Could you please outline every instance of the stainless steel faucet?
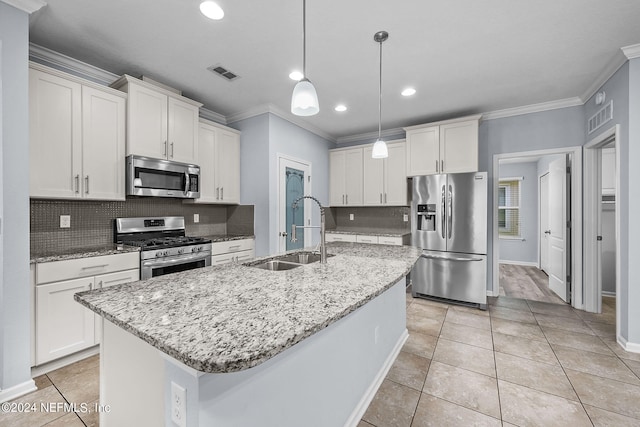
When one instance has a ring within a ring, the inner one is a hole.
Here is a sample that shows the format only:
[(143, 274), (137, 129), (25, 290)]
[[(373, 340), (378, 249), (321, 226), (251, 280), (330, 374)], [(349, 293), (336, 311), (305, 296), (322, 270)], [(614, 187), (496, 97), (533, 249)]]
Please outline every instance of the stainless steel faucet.
[(305, 229), (306, 228), (320, 228), (320, 263), (325, 265), (327, 256), (326, 255), (325, 232), (325, 208), (321, 204), (318, 199), (312, 196), (301, 196), (293, 202), (292, 207), (293, 209), (297, 209), (299, 201), (303, 199), (310, 199), (316, 202), (320, 209), (321, 219), (320, 226), (297, 226), (294, 221), (292, 225), (291, 236), (291, 242), (297, 242), (296, 231), (299, 228)]

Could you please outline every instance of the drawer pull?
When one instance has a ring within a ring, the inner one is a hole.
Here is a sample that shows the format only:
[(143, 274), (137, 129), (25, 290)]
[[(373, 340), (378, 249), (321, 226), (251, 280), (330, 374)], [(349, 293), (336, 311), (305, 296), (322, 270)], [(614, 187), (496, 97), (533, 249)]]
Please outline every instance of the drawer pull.
[(96, 265), (92, 266), (82, 267), (82, 270), (85, 270), (97, 268), (103, 268), (108, 266), (110, 264), (103, 264), (99, 265)]
[(234, 250), (239, 249), (241, 245), (232, 245), (234, 246), (230, 246), (229, 249), (230, 250)]

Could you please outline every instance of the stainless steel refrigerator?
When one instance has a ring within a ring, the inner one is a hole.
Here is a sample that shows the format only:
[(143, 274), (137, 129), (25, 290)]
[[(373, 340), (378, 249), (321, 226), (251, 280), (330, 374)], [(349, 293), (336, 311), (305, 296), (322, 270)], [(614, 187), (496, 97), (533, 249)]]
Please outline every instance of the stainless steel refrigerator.
[(487, 242), (487, 172), (475, 173), (447, 174), (413, 177), (411, 211), (412, 245), (423, 249), (423, 253), (411, 272), (412, 293), (413, 297), (438, 297), (477, 305), (486, 310)]

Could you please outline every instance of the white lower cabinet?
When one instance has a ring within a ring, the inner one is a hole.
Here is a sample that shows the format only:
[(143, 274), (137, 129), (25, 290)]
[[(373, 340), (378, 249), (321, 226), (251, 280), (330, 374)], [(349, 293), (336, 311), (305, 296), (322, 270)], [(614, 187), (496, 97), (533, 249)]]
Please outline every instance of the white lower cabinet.
[(404, 240), (402, 236), (382, 236), (370, 235), (356, 234), (334, 233), (327, 232), (325, 237), (327, 242), (351, 242), (375, 244), (396, 245), (400, 246), (404, 244)]
[(73, 297), (74, 293), (90, 290), (94, 285), (94, 277), (62, 281), (36, 287), (36, 366), (44, 363), (89, 347), (94, 345), (94, 313), (76, 302)]
[(211, 265), (221, 265), (233, 262), (243, 262), (251, 260), (255, 257), (255, 243), (254, 239), (241, 239), (222, 242), (216, 242), (212, 243), (212, 258)]
[(35, 336), (32, 343), (35, 349), (32, 363), (36, 366), (71, 354), (98, 344), (101, 338), (101, 318), (74, 300), (75, 293), (139, 280), (139, 251), (130, 253), (39, 263), (35, 264), (33, 282), (35, 302)]

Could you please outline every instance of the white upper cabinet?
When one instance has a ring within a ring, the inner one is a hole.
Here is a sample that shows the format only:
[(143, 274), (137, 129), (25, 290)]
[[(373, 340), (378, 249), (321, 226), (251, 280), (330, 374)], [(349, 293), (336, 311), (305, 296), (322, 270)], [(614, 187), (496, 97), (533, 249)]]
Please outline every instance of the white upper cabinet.
[(124, 200), (125, 98), (124, 94), (37, 64), (31, 63), (29, 73), (30, 169), (30, 197), (47, 198), (86, 198), (106, 200)]
[(200, 178), (201, 189), (200, 198), (187, 202), (202, 203), (238, 204), (240, 197), (240, 132), (201, 119), (199, 127), (197, 164), (201, 167)]
[(478, 170), (478, 130), (481, 114), (462, 118), (405, 128), (407, 141), (406, 156), (406, 176), (414, 176), (447, 173), (474, 172)]
[(330, 150), (330, 206), (361, 206), (363, 203), (363, 148), (352, 148), (346, 149)]
[(363, 203), (365, 206), (386, 205), (407, 206), (407, 187), (406, 168), (405, 141), (387, 143), (388, 152), (389, 156), (384, 159), (375, 159), (371, 158), (372, 146), (364, 147), (363, 162), (364, 163), (363, 174), (364, 178), (363, 183), (364, 194)]
[(128, 100), (127, 141), (126, 155), (132, 154), (161, 159), (173, 160), (185, 163), (196, 164), (198, 145), (198, 128), (200, 103), (183, 97), (179, 94), (128, 75), (124, 75), (111, 86), (129, 94)]

